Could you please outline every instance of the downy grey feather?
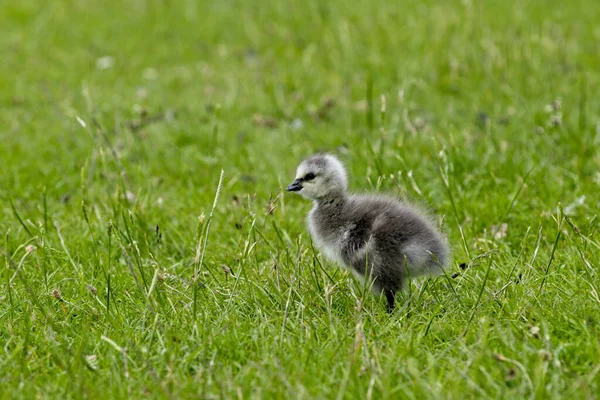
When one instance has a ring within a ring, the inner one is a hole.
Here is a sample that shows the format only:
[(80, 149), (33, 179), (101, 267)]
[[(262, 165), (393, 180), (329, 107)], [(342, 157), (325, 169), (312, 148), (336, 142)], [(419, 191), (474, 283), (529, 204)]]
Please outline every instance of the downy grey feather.
[(308, 215), (308, 223), (313, 240), (328, 258), (346, 267), (361, 279), (370, 279), (374, 292), (386, 295), (389, 311), (393, 309), (396, 292), (402, 288), (407, 278), (425, 275), (440, 275), (450, 260), (450, 252), (446, 239), (428, 218), (414, 207), (389, 197), (380, 195), (348, 194), (346, 172), (340, 161), (332, 155), (324, 154), (311, 157), (302, 162), (298, 168), (295, 180), (287, 187), (287, 191), (294, 191), (314, 202), (314, 206)]

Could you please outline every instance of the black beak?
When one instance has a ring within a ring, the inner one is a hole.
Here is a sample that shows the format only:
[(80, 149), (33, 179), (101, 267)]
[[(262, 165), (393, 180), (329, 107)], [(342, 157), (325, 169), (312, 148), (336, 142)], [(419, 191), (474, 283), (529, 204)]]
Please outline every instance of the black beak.
[(286, 190), (292, 192), (296, 191), (300, 191), (303, 188), (302, 185), (301, 181), (299, 179), (295, 179), (291, 184), (287, 186)]

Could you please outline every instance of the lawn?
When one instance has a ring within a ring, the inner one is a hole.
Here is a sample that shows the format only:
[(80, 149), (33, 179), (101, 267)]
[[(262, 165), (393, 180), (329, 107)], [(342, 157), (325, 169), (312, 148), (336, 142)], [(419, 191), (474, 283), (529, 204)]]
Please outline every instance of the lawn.
[[(25, 0), (0, 4), (0, 237), (0, 398), (286, 398), (293, 399), (596, 398), (600, 393), (600, 46), (600, 4), (596, 0), (552, 1), (298, 1), (48, 1)], [(324, 259), (313, 246), (304, 221), (311, 203), (285, 191), (299, 161), (317, 151), (332, 151), (347, 165), (352, 190), (385, 192), (430, 209), (451, 241), (453, 261), (446, 276), (414, 280), (398, 300), (398, 309), (389, 316), (384, 301), (371, 295), (350, 274)]]

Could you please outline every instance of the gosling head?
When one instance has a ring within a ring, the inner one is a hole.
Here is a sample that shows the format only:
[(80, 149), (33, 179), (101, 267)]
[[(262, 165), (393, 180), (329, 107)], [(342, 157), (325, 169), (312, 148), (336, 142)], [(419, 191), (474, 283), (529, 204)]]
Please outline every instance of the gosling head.
[(302, 162), (297, 169), (295, 180), (286, 188), (287, 191), (296, 192), (309, 199), (316, 201), (320, 201), (332, 199), (345, 196), (347, 188), (347, 181), (346, 172), (340, 161), (332, 155), (326, 154), (321, 154), (308, 158)]

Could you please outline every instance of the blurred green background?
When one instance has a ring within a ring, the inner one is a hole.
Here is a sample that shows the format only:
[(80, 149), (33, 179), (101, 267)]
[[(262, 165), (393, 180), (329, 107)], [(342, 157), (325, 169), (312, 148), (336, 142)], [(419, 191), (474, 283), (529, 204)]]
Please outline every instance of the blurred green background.
[[(327, 1), (62, 1), (27, 1), (0, 4), (0, 228), (3, 237), (0, 294), (0, 392), (8, 398), (83, 397), (279, 397), (312, 398), (595, 397), (599, 389), (598, 221), (600, 172), (600, 4), (595, 1)], [(377, 298), (365, 294), (347, 273), (323, 261), (313, 249), (304, 222), (309, 203), (282, 192), (300, 160), (316, 151), (336, 152), (348, 167), (352, 189), (387, 192), (431, 208), (449, 236), (455, 259), (449, 277), (415, 282), (403, 297), (403, 306), (390, 318)], [(221, 191), (210, 218), (222, 170)]]

